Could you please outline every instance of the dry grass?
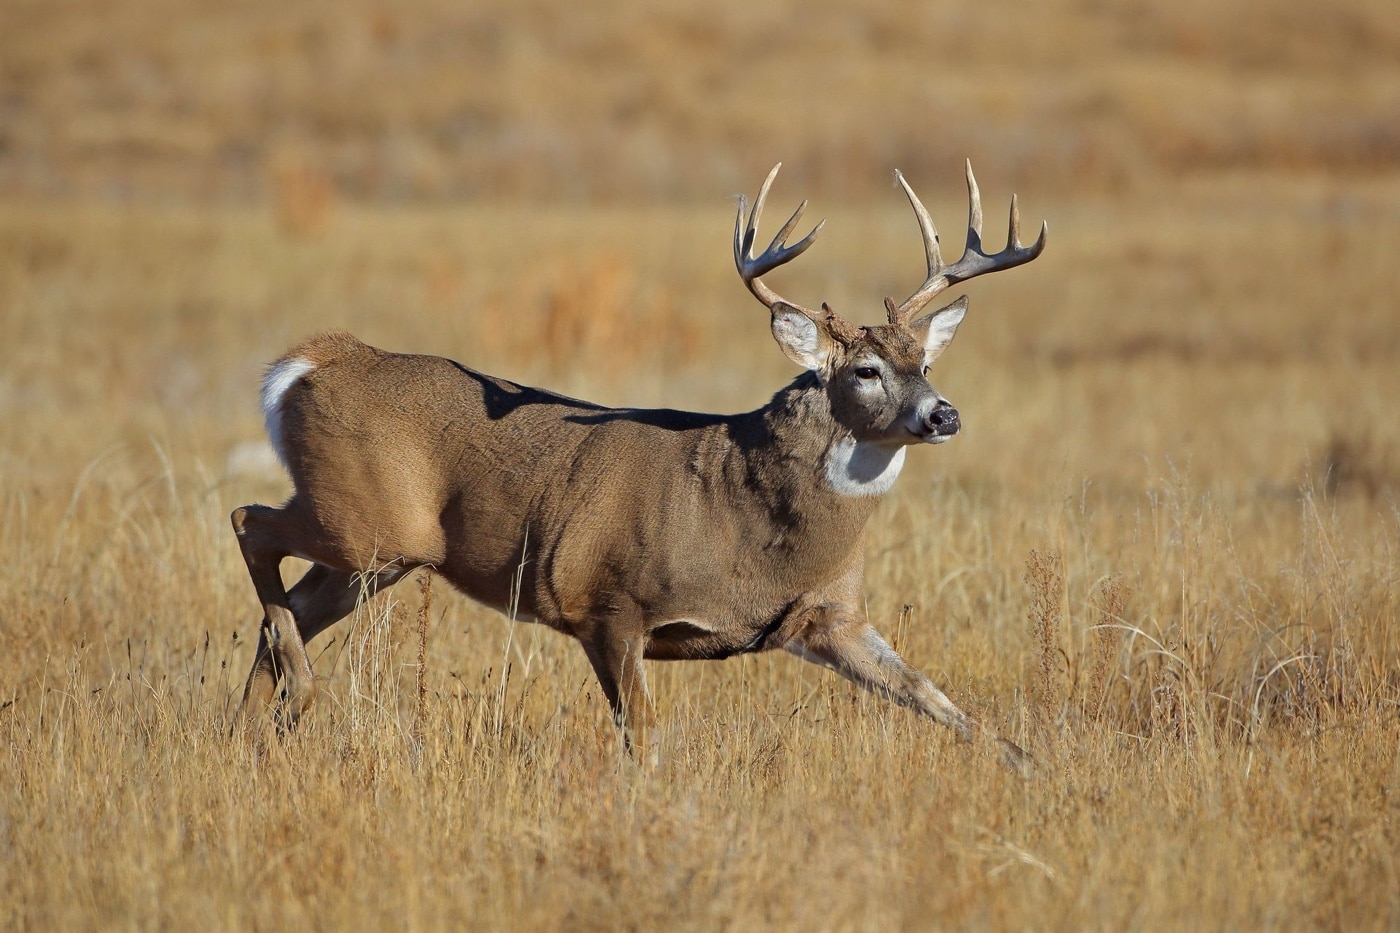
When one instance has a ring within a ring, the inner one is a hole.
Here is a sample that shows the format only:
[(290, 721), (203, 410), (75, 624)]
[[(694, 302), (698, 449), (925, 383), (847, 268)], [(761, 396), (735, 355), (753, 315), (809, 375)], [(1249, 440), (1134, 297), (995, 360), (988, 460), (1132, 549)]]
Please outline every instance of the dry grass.
[[(1400, 458), (1399, 180), (1394, 120), (1400, 41), (1388, 3), (1360, 1), (1317, 9), (1052, 5), (1016, 17), (952, 8), (920, 17), (894, 5), (785, 11), (721, 5), (644, 21), (485, 4), (389, 13), (347, 4), (334, 17), (240, 4), (197, 17), (151, 2), (103, 19), (84, 4), (10, 3), (0, 20), (0, 549), (11, 558), (0, 592), (0, 923), (7, 927), (779, 927), (1394, 927), (1399, 924)], [(579, 648), (436, 589), (401, 585), (311, 646), (327, 688), (303, 730), (262, 750), (226, 738), (227, 720), (251, 657), (256, 605), (225, 518), (232, 506), (284, 496), (287, 481), (258, 457), (257, 371), (295, 339), (326, 325), (613, 403), (733, 410), (758, 405), (791, 374), (729, 266), (730, 191), (753, 186), (776, 155), (789, 160), (774, 199), (811, 195), (830, 228), (781, 288), (874, 320), (882, 295), (912, 288), (922, 261), (912, 222), (895, 192), (869, 186), (899, 163), (956, 242), (961, 155), (975, 157), (992, 217), (1014, 183), (1028, 218), (1051, 218), (1051, 247), (1038, 263), (973, 287), (973, 313), (934, 378), (968, 425), (956, 444), (917, 453), (871, 529), (869, 614), (953, 699), (1032, 751), (1030, 779), (789, 656), (651, 667), (665, 754), (653, 773), (625, 759)]]

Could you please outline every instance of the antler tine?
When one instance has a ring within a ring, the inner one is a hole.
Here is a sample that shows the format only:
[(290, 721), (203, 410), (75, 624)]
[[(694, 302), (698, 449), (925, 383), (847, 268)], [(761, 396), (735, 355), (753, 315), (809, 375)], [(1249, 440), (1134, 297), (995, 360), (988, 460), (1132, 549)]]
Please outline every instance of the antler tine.
[[(903, 189), (918, 221), (926, 257), (927, 279), (934, 279), (943, 268), (938, 233), (929, 213), (905, 178), (901, 171), (895, 170), (895, 179)], [(886, 298), (886, 306), (890, 323), (908, 322), (906, 318), (894, 304), (893, 300)]]
[(966, 181), (969, 195), (969, 219), (968, 223), (969, 231), (969, 244), (973, 243), (973, 234), (976, 235), (976, 245), (980, 250), (983, 221), (983, 215), (979, 189), (969, 158), (965, 162)]
[[(1013, 193), (1011, 203), (1009, 226), (1009, 246), (1019, 250), (1027, 249), (1021, 244), (1019, 227), (1020, 221), (1017, 196)], [(1042, 226), (1035, 244), (1031, 246), (1037, 256), (1044, 248), (1044, 242), (1048, 227), (1047, 222), (1042, 222)]]
[[(785, 241), (797, 224), (808, 203), (808, 199), (803, 199), (790, 217), (774, 237), (765, 252), (772, 252), (776, 247), (781, 254), (785, 244)], [(825, 223), (824, 219), (816, 226), (812, 232), (790, 248), (793, 256), (797, 255), (813, 242), (814, 233)]]
[[(752, 246), (756, 238), (757, 226), (771, 186), (783, 164), (779, 161), (770, 171), (761, 186), (749, 215), (743, 239), (743, 254), (746, 259), (751, 258)], [(743, 195), (741, 195), (741, 213), (744, 202)]]
[(771, 170), (760, 189), (745, 224), (744, 219), (746, 200), (741, 194), (736, 219), (734, 246), (736, 268), (748, 289), (769, 308), (781, 301), (794, 307), (811, 317), (817, 318), (816, 312), (786, 300), (765, 285), (760, 277), (773, 269), (794, 259), (810, 247), (825, 224), (825, 220), (821, 221), (804, 237), (796, 243), (787, 246), (786, 240), (796, 226), (808, 202), (803, 200), (760, 256), (754, 258), (752, 251), (757, 235), (757, 227), (769, 190), (781, 167), (780, 161)]
[(1007, 246), (995, 255), (983, 252), (982, 237), (983, 215), (979, 189), (969, 159), (965, 165), (969, 200), (969, 217), (966, 244), (962, 257), (954, 263), (945, 267), (938, 261), (936, 244), (930, 252), (928, 232), (933, 226), (906, 182), (899, 177), (915, 208), (925, 240), (925, 249), (929, 259), (927, 279), (905, 302), (890, 311), (890, 323), (907, 322), (928, 304), (933, 297), (950, 286), (982, 274), (1008, 269), (1033, 260), (1044, 251), (1048, 225), (1043, 223), (1038, 240), (1028, 247), (1022, 246), (1020, 241), (1018, 201), (1013, 194), (1011, 203)]

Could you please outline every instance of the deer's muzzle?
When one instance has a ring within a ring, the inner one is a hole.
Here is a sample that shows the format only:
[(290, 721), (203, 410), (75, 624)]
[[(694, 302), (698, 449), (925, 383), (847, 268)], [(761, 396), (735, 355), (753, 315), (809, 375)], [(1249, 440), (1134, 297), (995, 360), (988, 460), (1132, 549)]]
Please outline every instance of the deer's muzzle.
[(926, 439), (950, 437), (958, 432), (960, 428), (960, 420), (958, 411), (950, 404), (945, 401), (940, 401), (925, 416), (923, 425)]

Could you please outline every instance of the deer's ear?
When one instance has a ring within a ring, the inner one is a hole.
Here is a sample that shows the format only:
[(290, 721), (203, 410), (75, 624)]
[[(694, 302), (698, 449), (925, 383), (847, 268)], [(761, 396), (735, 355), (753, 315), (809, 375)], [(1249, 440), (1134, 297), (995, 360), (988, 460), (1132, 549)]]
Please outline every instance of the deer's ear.
[(820, 370), (828, 360), (833, 344), (833, 339), (822, 325), (791, 305), (778, 301), (771, 306), (772, 317), (771, 326), (772, 334), (785, 355), (796, 364), (810, 370)]
[(929, 364), (943, 352), (951, 341), (968, 308), (968, 296), (962, 296), (952, 303), (913, 322), (909, 327), (922, 342), (924, 347), (924, 364)]

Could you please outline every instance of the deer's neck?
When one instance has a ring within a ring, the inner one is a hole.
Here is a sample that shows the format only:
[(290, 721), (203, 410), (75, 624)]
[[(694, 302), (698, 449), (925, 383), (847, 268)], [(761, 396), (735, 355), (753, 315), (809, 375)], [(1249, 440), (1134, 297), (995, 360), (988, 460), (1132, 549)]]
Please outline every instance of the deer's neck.
[(775, 395), (768, 405), (756, 413), (763, 427), (766, 443), (751, 451), (752, 459), (781, 482), (787, 494), (803, 499), (806, 506), (822, 503), (827, 508), (868, 514), (876, 499), (892, 487), (904, 463), (906, 449), (858, 441), (833, 417), (828, 396), (814, 375), (807, 372)]

